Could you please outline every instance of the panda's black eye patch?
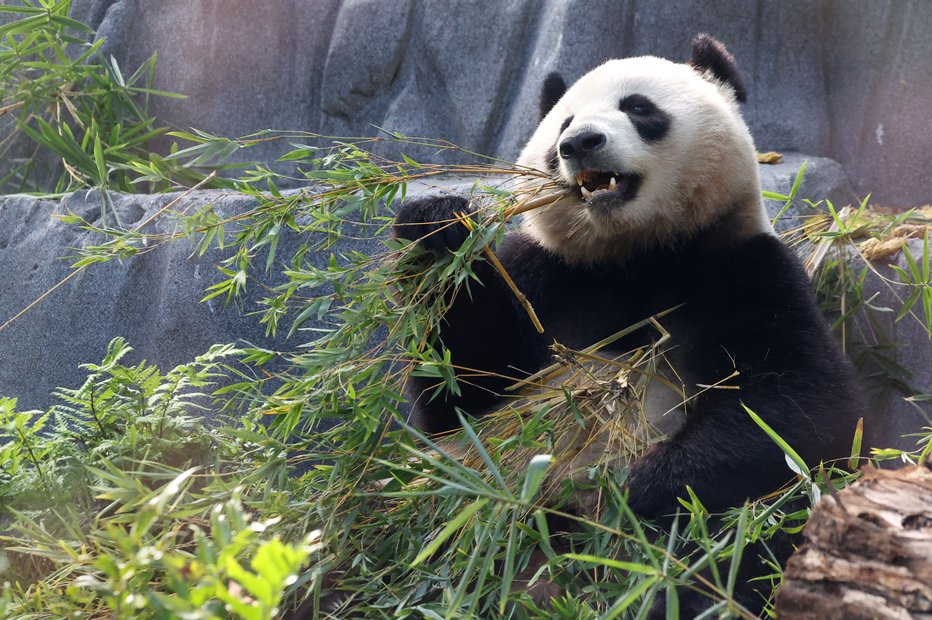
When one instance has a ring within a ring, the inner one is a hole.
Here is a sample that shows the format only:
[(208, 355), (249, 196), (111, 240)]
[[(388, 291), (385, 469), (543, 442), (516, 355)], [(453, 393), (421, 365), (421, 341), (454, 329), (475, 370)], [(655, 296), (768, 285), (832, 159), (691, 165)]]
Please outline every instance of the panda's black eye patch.
[(562, 134), (566, 129), (572, 122), (574, 118), (574, 116), (570, 115), (572, 116), (567, 117), (561, 125), (559, 133)]
[(641, 138), (645, 141), (652, 142), (661, 140), (667, 133), (671, 124), (671, 117), (660, 109), (648, 98), (639, 94), (633, 94), (622, 99), (619, 104), (619, 109), (627, 114)]
[(657, 111), (656, 107), (651, 100), (642, 95), (635, 94), (628, 96), (621, 100), (619, 105), (619, 109), (624, 112), (641, 116)]

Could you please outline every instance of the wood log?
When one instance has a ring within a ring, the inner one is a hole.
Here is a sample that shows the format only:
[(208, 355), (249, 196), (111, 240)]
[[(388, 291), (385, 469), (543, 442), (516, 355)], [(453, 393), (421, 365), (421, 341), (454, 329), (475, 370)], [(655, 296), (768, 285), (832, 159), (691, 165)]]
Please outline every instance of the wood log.
[(904, 620), (915, 619), (932, 620), (932, 456), (922, 464), (895, 470), (868, 469), (857, 483), (837, 493), (825, 496), (815, 508), (804, 533), (806, 542), (790, 559), (784, 572), (783, 583), (777, 596), (777, 617), (784, 620)]

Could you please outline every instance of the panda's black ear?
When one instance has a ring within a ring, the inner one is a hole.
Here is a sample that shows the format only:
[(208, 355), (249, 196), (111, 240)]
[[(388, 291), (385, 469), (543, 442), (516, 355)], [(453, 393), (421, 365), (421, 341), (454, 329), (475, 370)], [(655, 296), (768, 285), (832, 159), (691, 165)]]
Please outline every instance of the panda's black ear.
[(747, 101), (747, 90), (734, 58), (726, 49), (723, 44), (708, 34), (703, 33), (696, 36), (692, 44), (692, 57), (688, 63), (701, 72), (709, 72), (721, 82), (732, 87), (738, 102), (743, 103)]
[(541, 91), (539, 104), (540, 108), (540, 119), (544, 118), (565, 93), (567, 89), (565, 81), (559, 73), (553, 72), (546, 77)]

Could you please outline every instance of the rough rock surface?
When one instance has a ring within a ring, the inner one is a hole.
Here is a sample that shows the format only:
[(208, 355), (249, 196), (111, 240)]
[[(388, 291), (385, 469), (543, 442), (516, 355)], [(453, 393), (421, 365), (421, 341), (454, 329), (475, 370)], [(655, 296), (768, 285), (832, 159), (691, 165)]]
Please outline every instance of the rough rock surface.
[[(916, 449), (917, 437), (906, 437), (924, 428), (932, 428), (932, 402), (909, 399), (915, 394), (932, 395), (932, 339), (924, 326), (921, 301), (913, 307), (913, 312), (896, 321), (895, 316), (899, 311), (906, 293), (896, 283), (901, 280), (889, 265), (894, 265), (908, 272), (910, 267), (902, 251), (885, 259), (875, 261), (863, 287), (865, 300), (876, 296), (870, 305), (888, 310), (872, 313), (871, 323), (863, 325), (858, 336), (862, 342), (879, 345), (886, 359), (902, 369), (900, 384), (877, 384), (869, 395), (874, 401), (878, 418), (883, 422), (877, 433), (882, 437), (896, 439), (895, 446), (905, 449)], [(923, 254), (923, 241), (919, 239), (908, 239), (905, 248), (920, 266)]]
[[(444, 138), (472, 151), (513, 159), (535, 124), (539, 88), (545, 74), (556, 69), (572, 80), (608, 58), (644, 54), (686, 59), (692, 35), (704, 30), (722, 39), (734, 53), (748, 81), (749, 101), (744, 111), (760, 150), (794, 150), (834, 159), (843, 165), (856, 190), (890, 206), (911, 206), (932, 202), (927, 172), (932, 154), (932, 62), (932, 4), (924, 0), (795, 0), (749, 3), (744, 0), (680, 0), (648, 3), (641, 0), (510, 0), (476, 3), (458, 1), (362, 0), (257, 3), (246, 0), (160, 0), (74, 0), (73, 13), (95, 25), (122, 66), (131, 70), (155, 52), (159, 55), (156, 87), (187, 94), (186, 100), (155, 100), (153, 109), (163, 123), (236, 136), (267, 128), (313, 131), (331, 135), (373, 135), (377, 126), (411, 135)], [(284, 146), (269, 143), (243, 155), (269, 162)]]
[[(263, 344), (263, 332), (254, 317), (243, 316), (249, 305), (224, 307), (222, 298), (199, 304), (208, 286), (218, 280), (216, 266), (222, 255), (214, 250), (202, 257), (192, 256), (193, 246), (184, 241), (164, 245), (129, 259), (89, 266), (0, 332), (0, 395), (18, 397), (20, 409), (43, 408), (54, 402), (49, 393), (57, 386), (78, 387), (87, 375), (77, 365), (100, 360), (110, 339), (123, 335), (135, 349), (134, 361), (145, 359), (166, 367), (189, 361), (215, 343), (234, 341), (240, 338)], [(8, 197), (0, 200), (0, 282), (4, 282), (0, 305), (0, 323), (7, 321), (73, 272), (66, 257), (97, 237), (54, 219), (54, 215), (73, 212), (94, 223), (100, 216), (100, 194), (81, 192), (67, 196), (60, 203), (23, 197)], [(113, 204), (125, 226), (137, 225), (173, 199), (173, 195), (138, 196), (113, 194)], [(198, 192), (177, 207), (195, 207), (214, 200), (220, 213), (234, 213), (248, 207), (253, 201), (238, 197), (224, 197), (217, 192)], [(151, 232), (170, 232), (174, 224), (164, 219), (144, 230)]]
[(848, 205), (856, 205), (860, 202), (853, 190), (842, 166), (837, 162), (827, 158), (814, 157), (792, 152), (782, 153), (782, 162), (778, 164), (759, 166), (761, 186), (762, 190), (786, 196), (790, 195), (794, 183), (799, 173), (804, 172), (794, 200), (784, 211), (785, 201), (765, 200), (765, 205), (771, 218), (781, 217), (774, 223), (779, 232), (798, 225), (802, 219), (825, 210), (824, 201), (829, 200), (838, 209)]

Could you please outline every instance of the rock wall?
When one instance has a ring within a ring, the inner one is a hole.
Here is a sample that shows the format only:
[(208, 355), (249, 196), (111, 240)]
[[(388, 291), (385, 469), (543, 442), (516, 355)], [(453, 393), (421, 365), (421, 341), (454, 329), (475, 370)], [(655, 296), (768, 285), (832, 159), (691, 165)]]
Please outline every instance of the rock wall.
[[(932, 203), (932, 186), (925, 180), (932, 160), (932, 25), (932, 3), (922, 0), (508, 0), (493, 3), (459, 0), (316, 0), (312, 2), (254, 2), (250, 0), (74, 0), (74, 14), (99, 26), (99, 34), (123, 67), (134, 68), (153, 53), (158, 53), (157, 87), (186, 94), (187, 100), (156, 100), (154, 110), (162, 122), (234, 136), (268, 128), (311, 131), (331, 135), (372, 135), (378, 126), (413, 136), (444, 138), (472, 151), (513, 159), (536, 122), (537, 96), (544, 76), (556, 69), (572, 80), (608, 58), (649, 53), (682, 60), (688, 57), (690, 39), (702, 30), (721, 38), (736, 56), (748, 81), (749, 100), (744, 113), (761, 150), (794, 150), (835, 159), (844, 166), (857, 193), (894, 207)], [(281, 150), (272, 143), (245, 155), (268, 162)], [(412, 153), (419, 156), (452, 158), (455, 154)]]
[[(188, 362), (215, 343), (243, 340), (270, 345), (254, 317), (244, 315), (249, 301), (225, 307), (222, 298), (199, 304), (209, 285), (218, 281), (216, 266), (224, 256), (215, 250), (202, 257), (192, 256), (193, 246), (186, 241), (165, 244), (126, 260), (90, 265), (0, 331), (0, 395), (18, 397), (20, 409), (45, 408), (54, 402), (50, 392), (57, 386), (79, 387), (88, 373), (77, 367), (83, 363), (100, 361), (110, 339), (123, 335), (135, 349), (134, 361), (148, 360), (166, 368)], [(60, 203), (20, 196), (0, 198), (0, 282), (4, 283), (0, 303), (0, 323), (6, 322), (74, 272), (67, 257), (76, 254), (74, 249), (102, 240), (97, 236), (58, 221), (54, 216), (71, 212), (97, 223), (101, 205), (97, 192), (81, 192), (66, 196)], [(176, 197), (170, 194), (149, 196), (111, 194), (114, 209), (125, 226), (138, 225)], [(196, 208), (213, 201), (220, 213), (233, 214), (254, 204), (252, 200), (213, 192), (200, 192), (178, 206)], [(144, 230), (151, 233), (171, 232), (175, 225), (165, 217)]]

